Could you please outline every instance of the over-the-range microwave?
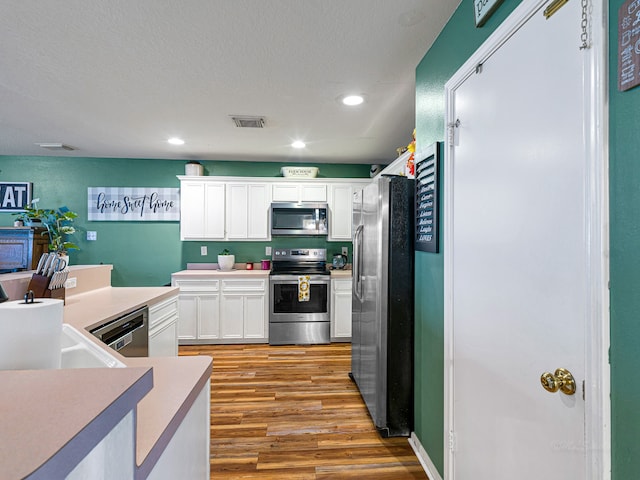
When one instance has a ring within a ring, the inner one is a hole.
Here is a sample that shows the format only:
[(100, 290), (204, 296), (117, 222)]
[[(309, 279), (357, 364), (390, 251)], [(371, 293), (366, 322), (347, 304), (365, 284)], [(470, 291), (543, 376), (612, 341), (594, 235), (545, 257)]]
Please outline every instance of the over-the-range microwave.
[(327, 215), (328, 207), (327, 203), (287, 203), (279, 202), (271, 204), (271, 232), (272, 236), (325, 236), (328, 234)]

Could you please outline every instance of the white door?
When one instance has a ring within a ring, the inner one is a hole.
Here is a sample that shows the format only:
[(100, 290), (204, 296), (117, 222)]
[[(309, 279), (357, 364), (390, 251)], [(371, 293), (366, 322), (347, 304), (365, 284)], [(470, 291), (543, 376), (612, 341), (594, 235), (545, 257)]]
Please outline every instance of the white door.
[[(447, 341), (449, 437), (446, 479), (578, 480), (586, 478), (585, 413), (582, 384), (585, 379), (585, 344), (590, 308), (590, 213), (589, 165), (585, 129), (585, 68), (588, 52), (580, 49), (580, 2), (570, 1), (547, 21), (539, 10), (501, 46), (482, 60), (482, 66), (452, 89), (449, 98), (448, 121), (457, 125), (448, 143), (445, 176), (448, 194), (445, 206), (445, 264)], [(571, 371), (578, 390), (572, 395), (544, 391), (540, 375), (561, 368)]]

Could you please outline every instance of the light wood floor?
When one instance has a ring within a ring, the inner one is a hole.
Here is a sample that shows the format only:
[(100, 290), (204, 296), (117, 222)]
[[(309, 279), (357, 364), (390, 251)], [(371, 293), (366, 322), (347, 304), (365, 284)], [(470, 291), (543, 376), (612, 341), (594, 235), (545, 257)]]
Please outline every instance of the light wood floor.
[(211, 381), (211, 479), (339, 480), (344, 479), (400, 480), (407, 479), (427, 479), (406, 438), (381, 439), (377, 433), (356, 387), (348, 376), (350, 369), (350, 344), (333, 344), (320, 346), (218, 345), (180, 346), (180, 355), (211, 355), (215, 361)]

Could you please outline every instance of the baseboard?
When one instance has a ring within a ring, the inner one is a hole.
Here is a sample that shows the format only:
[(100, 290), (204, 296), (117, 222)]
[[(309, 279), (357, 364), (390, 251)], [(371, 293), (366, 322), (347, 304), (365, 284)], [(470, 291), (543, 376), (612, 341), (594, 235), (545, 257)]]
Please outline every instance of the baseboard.
[(442, 478), (415, 433), (416, 432), (412, 432), (410, 437), (408, 441), (415, 453), (422, 466), (429, 478), (429, 480), (442, 480)]

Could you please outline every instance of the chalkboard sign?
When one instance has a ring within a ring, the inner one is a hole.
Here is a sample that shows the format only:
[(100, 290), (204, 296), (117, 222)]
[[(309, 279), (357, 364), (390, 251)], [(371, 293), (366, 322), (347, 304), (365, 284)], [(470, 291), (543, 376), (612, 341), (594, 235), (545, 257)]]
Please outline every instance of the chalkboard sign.
[(416, 206), (415, 233), (415, 250), (437, 253), (439, 249), (438, 234), (438, 198), (439, 144), (436, 142), (420, 152), (420, 157), (415, 163)]
[(637, 0), (626, 0), (619, 9), (618, 14), (618, 87), (620, 91), (626, 91), (640, 84), (640, 30), (637, 25), (640, 5)]

